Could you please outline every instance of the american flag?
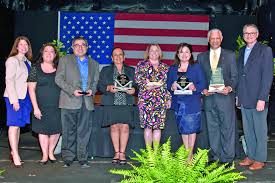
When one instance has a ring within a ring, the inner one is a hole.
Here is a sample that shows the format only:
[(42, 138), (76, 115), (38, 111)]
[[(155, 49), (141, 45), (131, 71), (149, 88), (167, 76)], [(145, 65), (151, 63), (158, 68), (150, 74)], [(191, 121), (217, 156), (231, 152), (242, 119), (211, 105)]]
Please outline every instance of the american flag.
[(193, 46), (193, 53), (195, 60), (199, 53), (207, 50), (207, 32), (209, 28), (209, 16), (187, 15), (165, 14), (141, 14), (119, 13), (89, 13), (67, 12), (59, 12), (59, 40), (64, 43), (66, 51), (68, 48), (68, 53), (71, 52), (71, 43), (72, 39), (78, 36), (84, 36), (88, 41), (89, 45), (88, 54), (101, 64), (111, 64), (111, 52), (114, 47), (120, 47), (125, 51), (126, 57), (125, 62), (129, 65), (135, 66), (138, 61), (142, 60), (147, 45), (151, 43), (159, 43), (164, 55), (163, 61), (169, 64), (173, 62), (176, 49), (176, 45), (182, 42), (187, 42)]

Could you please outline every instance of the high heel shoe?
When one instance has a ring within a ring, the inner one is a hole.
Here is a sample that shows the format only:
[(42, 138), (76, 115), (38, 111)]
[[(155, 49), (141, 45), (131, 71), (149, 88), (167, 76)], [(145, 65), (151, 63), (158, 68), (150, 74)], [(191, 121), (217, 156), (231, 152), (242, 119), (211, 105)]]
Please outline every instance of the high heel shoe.
[[(116, 164), (119, 163), (119, 158), (113, 158), (112, 160), (112, 164)], [(115, 157), (118, 153), (118, 156), (120, 152), (115, 152)]]
[[(13, 156), (10, 154), (10, 157), (9, 157), (11, 161), (11, 162), (15, 168), (23, 168), (23, 166), (24, 165), (20, 164), (16, 165), (14, 162)], [(19, 162), (21, 163), (21, 161)]]
[(122, 165), (126, 165), (127, 163), (125, 152), (120, 152), (120, 154), (124, 154), (124, 158), (122, 160), (119, 156), (119, 164)]
[(55, 159), (51, 159), (49, 158), (50, 163), (56, 163), (58, 161)]
[(43, 161), (41, 160), (37, 162), (41, 165), (46, 165), (48, 163), (48, 159), (47, 161)]
[[(10, 154), (9, 158), (13, 163), (13, 159), (12, 154)], [(20, 160), (21, 163), (25, 163), (24, 160)]]

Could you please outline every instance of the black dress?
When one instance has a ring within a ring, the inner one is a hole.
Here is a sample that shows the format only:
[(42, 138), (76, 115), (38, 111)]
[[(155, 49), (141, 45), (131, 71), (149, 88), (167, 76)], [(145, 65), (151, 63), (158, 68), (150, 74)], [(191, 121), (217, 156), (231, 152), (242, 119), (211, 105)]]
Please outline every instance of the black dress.
[(32, 117), (32, 130), (37, 133), (40, 134), (51, 135), (61, 133), (61, 118), (59, 106), (59, 102), (60, 88), (56, 85), (55, 80), (55, 76), (56, 72), (51, 73), (47, 73), (43, 72), (40, 64), (36, 65), (34, 65), (31, 69), (31, 71), (28, 78), (28, 82), (35, 82), (37, 83), (36, 88), (36, 97), (38, 105), (39, 108), (42, 114), (41, 120), (38, 119), (34, 117), (34, 114)]
[[(127, 94), (123, 92), (118, 92), (114, 94), (106, 91), (107, 85), (113, 84), (115, 79), (116, 79), (119, 74), (115, 66), (111, 64), (111, 66), (104, 67), (101, 71), (99, 79), (98, 86), (99, 91), (103, 93), (101, 101), (102, 119), (102, 127), (108, 127), (111, 125), (119, 123), (127, 124), (132, 128), (134, 128), (134, 123), (133, 118), (134, 114), (133, 112), (134, 96)], [(128, 66), (123, 65), (122, 73), (127, 75), (131, 81), (133, 81), (134, 75), (134, 69)]]

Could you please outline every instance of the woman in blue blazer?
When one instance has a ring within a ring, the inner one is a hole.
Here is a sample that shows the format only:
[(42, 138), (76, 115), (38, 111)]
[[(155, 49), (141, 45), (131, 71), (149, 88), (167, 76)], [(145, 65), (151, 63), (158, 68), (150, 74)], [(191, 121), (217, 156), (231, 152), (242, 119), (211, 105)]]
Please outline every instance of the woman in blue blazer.
[[(192, 53), (192, 46), (186, 43), (182, 43), (177, 46), (177, 50), (175, 56), (175, 60), (174, 64), (169, 69), (168, 75), (167, 86), (172, 95), (172, 104), (171, 109), (175, 110), (176, 120), (179, 132), (181, 134), (184, 145), (186, 149), (191, 149), (190, 153), (189, 160), (191, 160), (193, 155), (193, 151), (194, 145), (196, 138), (196, 133), (200, 132), (201, 124), (201, 91), (205, 88), (206, 82), (201, 68), (199, 64), (194, 61)], [(178, 89), (176, 83), (179, 77), (184, 77), (188, 79), (192, 83), (188, 89), (193, 91), (191, 95), (174, 95), (174, 91)]]

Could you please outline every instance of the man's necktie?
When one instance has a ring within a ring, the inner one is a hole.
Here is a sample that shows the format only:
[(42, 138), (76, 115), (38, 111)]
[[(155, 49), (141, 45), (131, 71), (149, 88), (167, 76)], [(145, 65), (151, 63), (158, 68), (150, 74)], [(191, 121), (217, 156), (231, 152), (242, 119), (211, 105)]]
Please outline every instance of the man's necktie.
[(213, 55), (211, 64), (211, 68), (212, 70), (216, 70), (218, 63), (219, 59), (218, 61), (218, 56), (216, 52), (217, 51), (213, 51)]

